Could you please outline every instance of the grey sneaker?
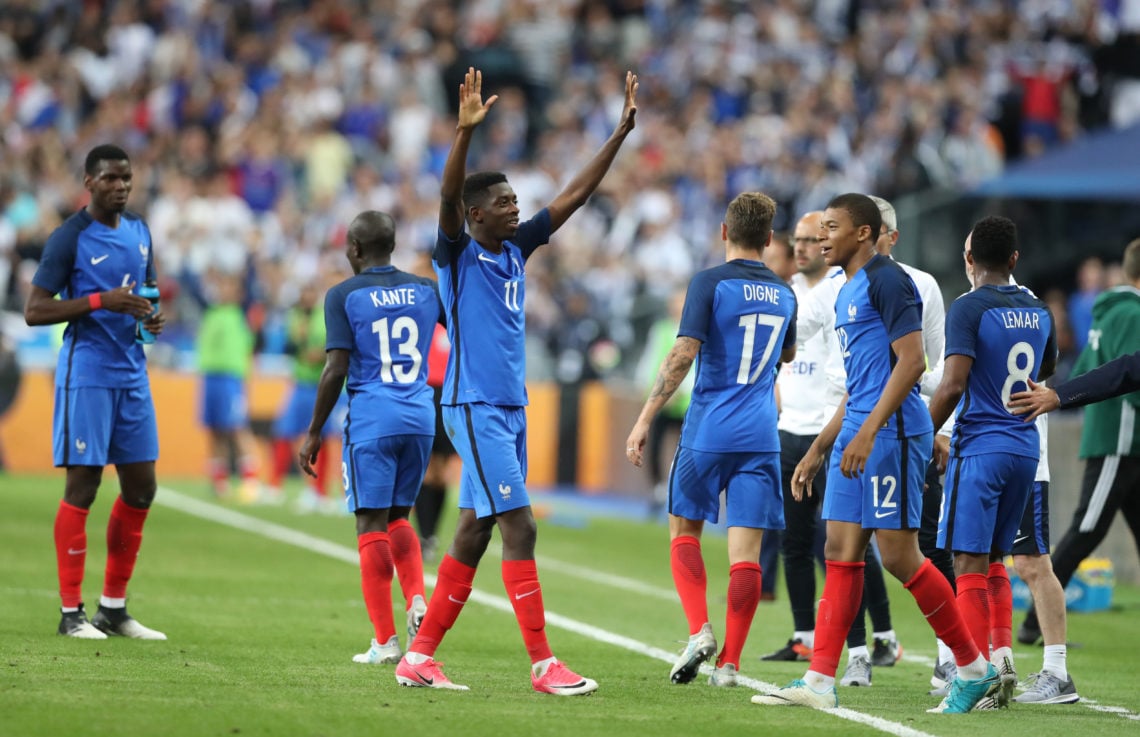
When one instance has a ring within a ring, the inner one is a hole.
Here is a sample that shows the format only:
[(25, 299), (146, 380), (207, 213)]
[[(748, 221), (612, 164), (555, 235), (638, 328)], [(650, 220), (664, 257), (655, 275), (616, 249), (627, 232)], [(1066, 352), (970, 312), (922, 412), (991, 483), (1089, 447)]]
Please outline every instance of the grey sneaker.
[(717, 643), (709, 623), (705, 623), (697, 633), (690, 636), (685, 648), (678, 657), (670, 673), (670, 680), (676, 684), (683, 684), (691, 682), (696, 676), (701, 664), (714, 655), (717, 650)]
[(1022, 694), (1013, 698), (1013, 702), (1022, 703), (1045, 704), (1062, 704), (1075, 703), (1080, 699), (1071, 676), (1067, 677), (1064, 681), (1049, 671), (1043, 671), (1037, 675), (1033, 684)]
[(932, 688), (928, 695), (944, 698), (949, 695), (950, 684), (954, 681), (957, 676), (957, 665), (952, 661), (946, 663), (936, 662), (930, 682)]
[(872, 666), (870, 661), (866, 656), (861, 656), (849, 657), (847, 666), (843, 675), (838, 684), (843, 687), (870, 687), (872, 676)]
[(893, 667), (901, 658), (903, 654), (903, 650), (896, 639), (876, 638), (874, 640), (871, 660), (871, 664), (875, 667)]
[(725, 663), (723, 666), (716, 668), (709, 677), (708, 682), (709, 686), (722, 687), (735, 687), (737, 684), (737, 668), (731, 663)]

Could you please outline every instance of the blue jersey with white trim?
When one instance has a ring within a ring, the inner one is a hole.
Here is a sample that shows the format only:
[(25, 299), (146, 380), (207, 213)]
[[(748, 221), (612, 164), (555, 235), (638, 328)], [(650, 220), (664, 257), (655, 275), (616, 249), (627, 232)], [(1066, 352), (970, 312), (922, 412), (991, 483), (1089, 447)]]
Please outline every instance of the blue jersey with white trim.
[(496, 254), (484, 248), (464, 230), (453, 241), (439, 230), (433, 256), (433, 267), (438, 275), (440, 293), (445, 309), (448, 335), (452, 348), (447, 365), (441, 401), (445, 406), (477, 402), (500, 406), (524, 406), (528, 403), (525, 382), (525, 262), (536, 249), (548, 241), (552, 231), (549, 211), (543, 208), (534, 218), (520, 224), (514, 240), (504, 241), (501, 253)]
[(435, 412), (432, 389), (427, 384), (427, 358), (436, 323), (442, 320), (441, 303), (433, 280), (403, 272), (391, 266), (368, 269), (330, 289), (325, 297), (326, 350), (348, 350), (350, 355), (347, 383), (349, 408), (345, 426), (345, 443), (351, 443), (402, 434), (435, 435)]
[[(891, 344), (899, 338), (922, 329), (922, 301), (912, 280), (900, 266), (888, 257), (875, 255), (841, 288), (836, 299), (836, 330), (847, 376), (848, 399), (843, 422), (857, 429), (872, 411), (882, 394), (897, 360)], [(917, 436), (933, 431), (930, 415), (919, 394), (919, 385), (915, 383), (899, 408), (877, 432), (900, 438)]]
[(1036, 379), (1044, 358), (1057, 355), (1054, 321), (1047, 305), (1023, 288), (1015, 285), (985, 285), (958, 298), (948, 310), (946, 356), (963, 355), (973, 359), (965, 390), (960, 400), (951, 442), (952, 455), (966, 456), (984, 453), (1004, 453), (1039, 458), (1039, 437), (1036, 425), (1010, 413), (1006, 406), (1011, 394), (1028, 390), (1027, 379)]
[(795, 345), (797, 305), (793, 290), (759, 261), (735, 260), (698, 273), (690, 282), (677, 335), (702, 341), (695, 368), (697, 372), (691, 402), (683, 422), (681, 446), (695, 450), (717, 452), (780, 452), (774, 391), (777, 367), (782, 351)]
[[(138, 286), (155, 276), (150, 230), (140, 216), (130, 212), (121, 213), (117, 229), (96, 220), (84, 209), (71, 216), (49, 236), (32, 284), (64, 299), (74, 299), (132, 284)], [(54, 377), (56, 386), (63, 388), (93, 387), (126, 388), (148, 385), (146, 358), (142, 345), (135, 342), (136, 317), (101, 309), (68, 322)]]

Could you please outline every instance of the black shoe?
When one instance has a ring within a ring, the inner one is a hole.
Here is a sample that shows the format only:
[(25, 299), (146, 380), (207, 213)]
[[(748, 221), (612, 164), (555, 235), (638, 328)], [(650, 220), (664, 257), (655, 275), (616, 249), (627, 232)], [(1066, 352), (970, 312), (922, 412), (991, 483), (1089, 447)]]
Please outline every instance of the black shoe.
[(61, 612), (61, 620), (57, 631), (59, 635), (83, 639), (106, 639), (106, 635), (91, 624), (88, 620), (81, 602), (75, 612)]
[(1042, 640), (1042, 635), (1041, 631), (1038, 627), (1030, 625), (1026, 620), (1019, 628), (1017, 634), (1017, 639), (1020, 644), (1027, 645), (1033, 645)]
[(128, 614), (125, 608), (111, 608), (100, 605), (90, 624), (107, 635), (123, 636), (134, 639), (155, 640), (166, 640), (167, 638), (165, 634), (144, 626)]
[(812, 648), (805, 646), (800, 638), (789, 639), (786, 646), (772, 653), (761, 657), (762, 661), (785, 661), (789, 662), (800, 661), (809, 661), (812, 653)]
[(871, 664), (875, 667), (893, 667), (902, 655), (902, 649), (896, 640), (892, 640), (884, 638), (875, 638), (871, 658)]

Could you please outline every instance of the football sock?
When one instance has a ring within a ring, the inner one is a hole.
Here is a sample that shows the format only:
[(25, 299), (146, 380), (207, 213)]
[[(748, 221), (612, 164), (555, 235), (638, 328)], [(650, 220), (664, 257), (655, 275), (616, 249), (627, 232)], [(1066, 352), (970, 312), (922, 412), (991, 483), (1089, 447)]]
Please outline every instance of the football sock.
[(213, 490), (216, 495), (221, 496), (228, 492), (229, 478), (229, 469), (228, 464), (224, 458), (213, 457), (208, 460), (208, 471), (211, 481)]
[(256, 456), (241, 456), (239, 463), (240, 473), (243, 481), (250, 482), (258, 482), (259, 468), (260, 463)]
[(383, 645), (395, 634), (391, 594), (391, 585), (393, 574), (393, 563), (388, 532), (370, 532), (358, 536), (358, 545), (363, 596), (370, 621), (373, 623), (375, 640)]
[[(937, 637), (947, 643), (952, 650), (959, 669), (967, 668), (967, 677), (981, 677), (984, 673), (984, 661), (958, 608), (953, 590), (945, 576), (926, 558), (913, 577), (903, 585), (912, 595)], [(972, 675), (979, 660), (983, 663), (982, 674)]]
[(864, 587), (864, 562), (842, 562), (827, 560), (826, 565), (826, 575), (823, 594), (819, 603), (815, 634), (815, 641), (812, 654), (810, 669), (814, 673), (834, 680), (846, 636), (858, 611)]
[(1044, 646), (1044, 658), (1043, 669), (1052, 673), (1062, 680), (1067, 680), (1068, 676), (1067, 669), (1067, 647), (1064, 643), (1059, 645), (1048, 645)]
[(415, 638), (408, 650), (423, 656), (432, 657), (440, 642), (446, 633), (453, 625), (470, 594), (476, 569), (460, 562), (451, 556), (445, 554), (438, 568), (436, 585), (429, 603), (427, 613)]
[(866, 644), (848, 648), (848, 663), (853, 658), (860, 656), (869, 660), (870, 658), (870, 653)]
[[(317, 458), (316, 467), (317, 476), (315, 480), (310, 477), (310, 484), (321, 498), (326, 498), (332, 496), (329, 491), (329, 482), (333, 472), (335, 457), (327, 450), (328, 443), (322, 442)], [(343, 496), (342, 492), (335, 496)]]
[(398, 519), (388, 523), (388, 532), (396, 572), (406, 605), (410, 607), (413, 597), (417, 595), (424, 596), (423, 569), (422, 554), (418, 537), (407, 519)]
[(272, 444), (272, 453), (273, 457), (269, 477), (269, 485), (277, 490), (281, 488), (285, 477), (294, 462), (292, 445), (288, 439), (275, 439)]
[(503, 560), (502, 565), (502, 576), (505, 588), (513, 606), (527, 652), (533, 664), (553, 657), (545, 632), (545, 616), (541, 588), (539, 583), (536, 564), (532, 558), (528, 560)]
[(720, 668), (726, 663), (731, 663), (739, 669), (741, 653), (751, 627), (756, 609), (759, 603), (762, 579), (762, 569), (758, 563), (742, 562), (731, 565), (728, 589), (725, 638), (723, 648), (715, 665)]
[(799, 639), (803, 645), (809, 648), (814, 647), (814, 630), (809, 631), (795, 631), (793, 634), (793, 640)]
[(81, 590), (84, 573), (87, 542), (85, 527), (90, 510), (79, 508), (61, 500), (54, 524), (54, 539), (57, 555), (57, 567), (62, 607), (66, 610), (76, 610), (81, 602)]
[(1012, 647), (1012, 620), (1013, 612), (1011, 584), (1006, 567), (1001, 561), (990, 564), (987, 581), (990, 609), (990, 624), (992, 644), (994, 649)]
[(107, 545), (108, 555), (106, 564), (103, 596), (112, 599), (125, 599), (127, 586), (133, 572), (141, 544), (143, 527), (150, 509), (132, 507), (125, 503), (121, 497), (117, 497), (112, 508), (107, 529)]
[(986, 576), (977, 572), (957, 575), (957, 604), (965, 623), (978, 650), (985, 655), (989, 653), (989, 637), (991, 628), (989, 596)]
[(699, 632), (703, 625), (708, 622), (707, 591), (707, 578), (699, 539), (692, 536), (679, 536), (671, 541), (671, 568), (674, 581), (688, 624), (690, 635)]

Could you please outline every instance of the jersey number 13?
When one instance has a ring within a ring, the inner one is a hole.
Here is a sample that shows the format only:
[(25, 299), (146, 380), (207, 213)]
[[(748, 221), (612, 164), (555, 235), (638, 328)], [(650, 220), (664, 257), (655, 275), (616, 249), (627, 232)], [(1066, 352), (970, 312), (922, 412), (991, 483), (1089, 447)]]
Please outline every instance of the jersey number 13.
[[(378, 335), (380, 360), (380, 379), (386, 383), (410, 384), (414, 382), (419, 374), (422, 363), (422, 355), (417, 347), (419, 335), (418, 326), (413, 318), (406, 316), (394, 318), (389, 329), (389, 318), (383, 318), (372, 322), (372, 332)], [(411, 360), (411, 367), (393, 363), (391, 345), (397, 342), (398, 355), (408, 356)]]

